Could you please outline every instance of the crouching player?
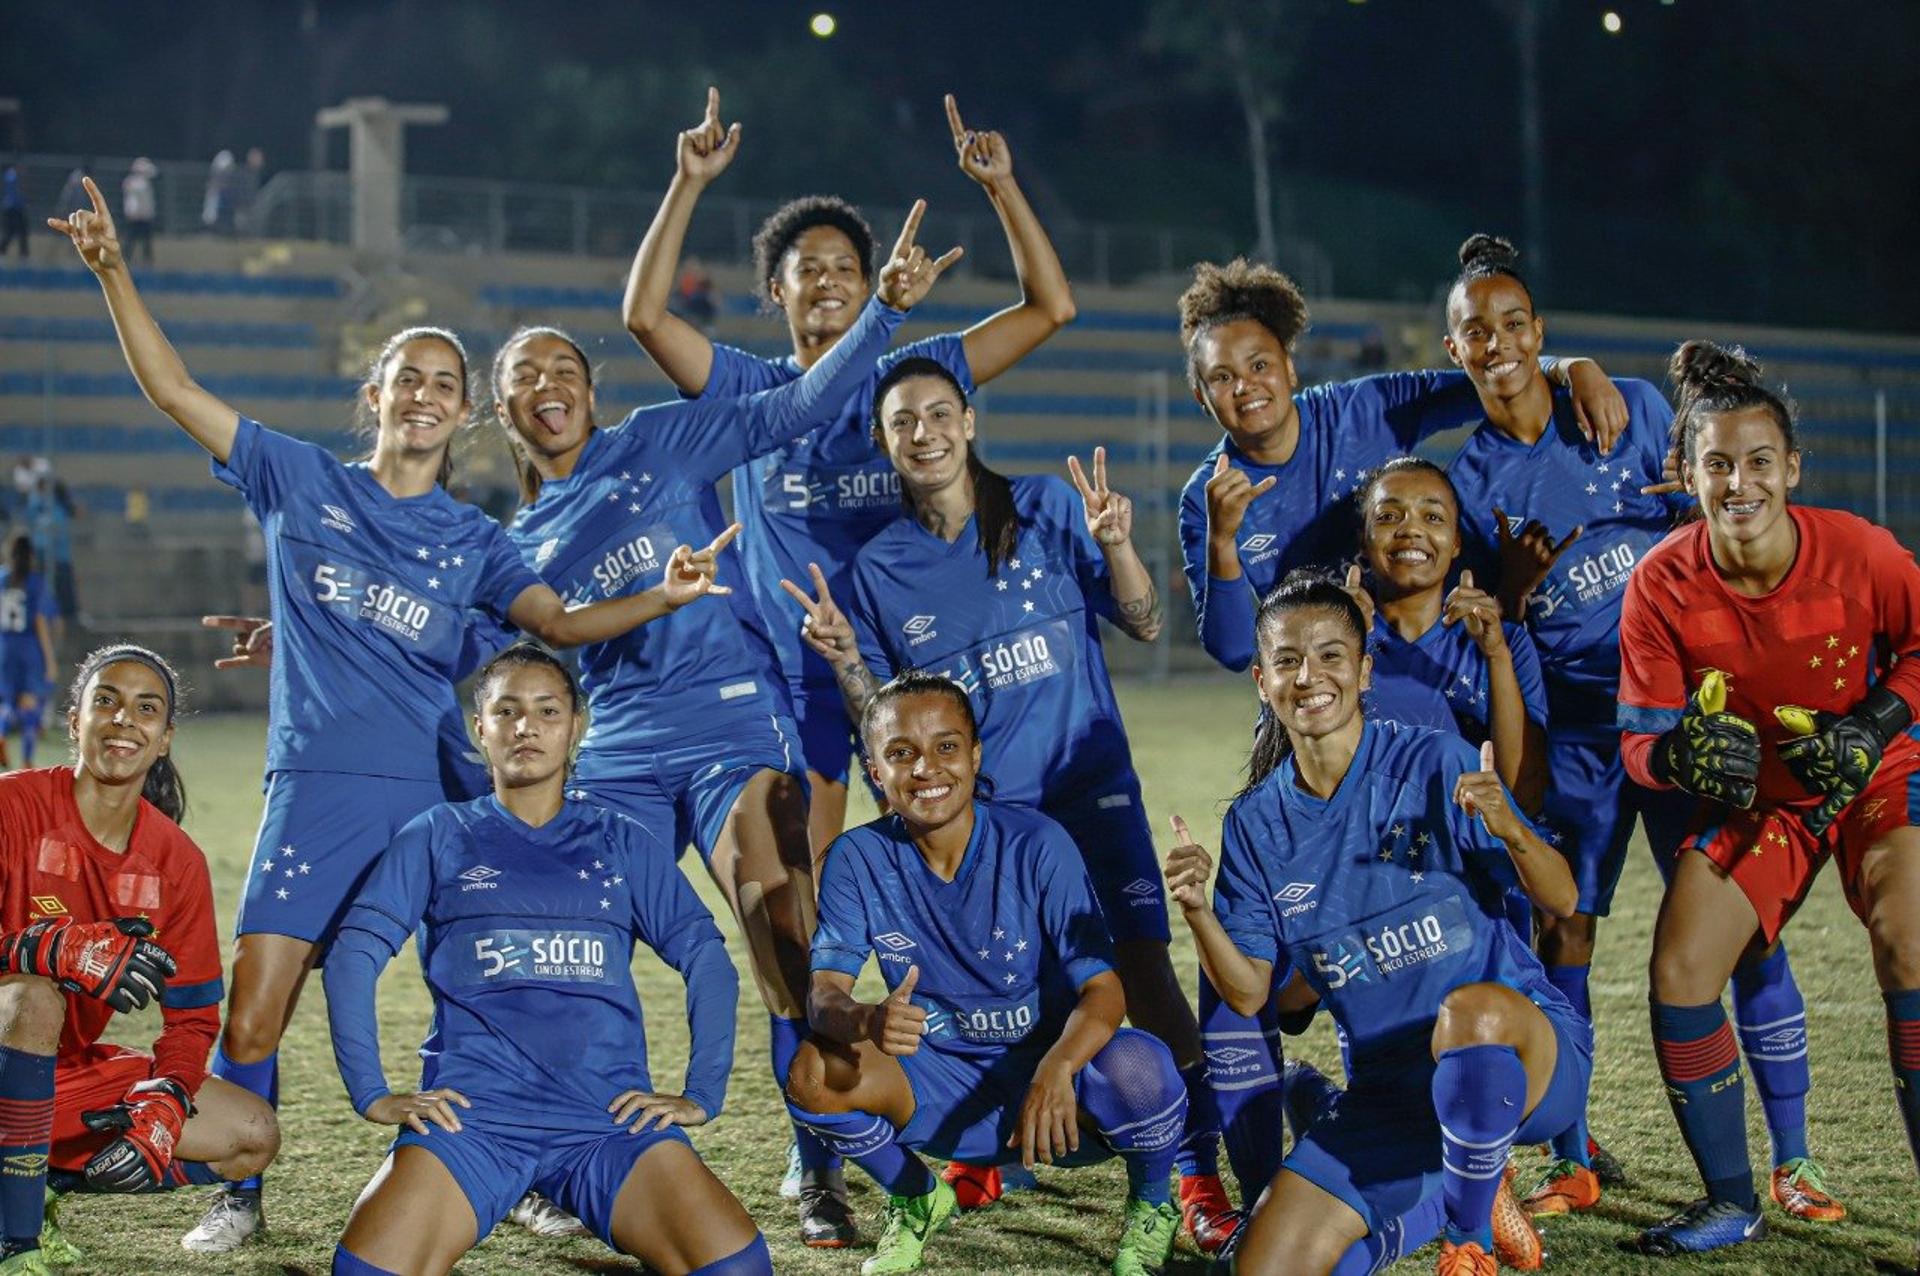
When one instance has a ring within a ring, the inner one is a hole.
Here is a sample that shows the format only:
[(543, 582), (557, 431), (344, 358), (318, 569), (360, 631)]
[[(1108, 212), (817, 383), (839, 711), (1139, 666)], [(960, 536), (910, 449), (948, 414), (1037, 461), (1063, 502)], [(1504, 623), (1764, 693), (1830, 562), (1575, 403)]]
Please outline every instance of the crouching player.
[[(493, 793), (470, 803), (435, 806), (402, 828), (347, 914), (323, 974), (336, 1058), (355, 1110), (375, 1124), (402, 1126), (392, 1151), (357, 1203), (332, 1262), (335, 1276), (440, 1276), (479, 1241), (532, 1189), (579, 1218), (600, 1238), (663, 1276), (771, 1276), (766, 1242), (740, 1203), (705, 1166), (678, 1127), (702, 1125), (720, 1113), (732, 1064), (737, 979), (721, 936), (666, 847), (625, 816), (565, 796), (568, 758), (586, 724), (581, 693), (567, 668), (541, 648), (519, 644), (494, 657), (477, 675), (475, 726), (492, 775)], [(435, 1010), (419, 1090), (390, 1092), (380, 1062), (374, 990), (385, 963), (424, 925), (423, 967)], [(649, 1073), (641, 1008), (629, 967), (636, 936), (687, 980), (691, 1046), (683, 1094), (656, 1091)]]
[(1567, 863), (1515, 811), (1484, 744), (1480, 755), (1455, 735), (1367, 721), (1359, 709), (1371, 671), (1358, 604), (1331, 579), (1290, 577), (1257, 611), (1255, 676), (1264, 706), (1246, 786), (1227, 814), (1213, 908), (1204, 891), (1214, 864), (1175, 817), (1180, 844), (1167, 856), (1167, 883), (1195, 935), (1206, 974), (1231, 1008), (1249, 1014), (1268, 999), (1276, 961), (1288, 958), (1295, 972), (1278, 998), (1284, 1014), (1325, 1002), (1351, 1043), (1351, 1085), (1297, 1142), (1237, 1241), (1236, 1272), (1355, 1273), (1375, 1270), (1426, 1238), (1408, 1234), (1436, 1195), (1444, 1200), (1446, 1233), (1438, 1271), (1459, 1276), (1494, 1276), (1498, 1256), (1521, 1270), (1540, 1266), (1539, 1237), (1501, 1185), (1512, 1143), (1541, 1141), (1578, 1117), (1591, 1073), (1591, 1033), (1502, 915), (1502, 893), (1516, 881), (1543, 911), (1565, 917), (1577, 900)]
[[(869, 771), (894, 813), (841, 835), (831, 846), (821, 881), (808, 1010), (814, 1035), (793, 1060), (787, 1091), (803, 1122), (811, 1114), (871, 1114), (873, 1133), (937, 1157), (981, 1165), (1009, 1162), (1080, 1165), (1120, 1155), (1130, 1183), (1125, 1226), (1112, 1270), (1121, 1276), (1160, 1272), (1180, 1225), (1169, 1182), (1186, 1116), (1185, 1088), (1167, 1046), (1142, 1031), (1118, 1028), (1126, 1007), (1104, 921), (1076, 846), (1062, 827), (1038, 811), (980, 800), (976, 792), (981, 747), (970, 701), (960, 685), (945, 677), (908, 671), (875, 692), (862, 713), (861, 733)], [(955, 1191), (912, 1156), (890, 1191), (886, 1230), (865, 1274), (916, 1271), (925, 1242), (956, 1209)], [(874, 1005), (853, 998), (854, 979), (874, 951), (891, 994)], [(860, 1150), (837, 1126), (820, 1134), (848, 1155)]]
[[(278, 1126), (265, 1101), (205, 1073), (219, 1023), (222, 977), (206, 860), (175, 822), (184, 814), (185, 789), (169, 757), (177, 702), (174, 672), (157, 654), (135, 646), (114, 646), (90, 654), (74, 682), (68, 725), (78, 759), (73, 767), (21, 771), (0, 781), (0, 1036), (0, 1274), (30, 1276), (79, 1257), (50, 1226), (44, 1251), (41, 1236), (49, 1165), (59, 1188), (115, 1192), (150, 1191), (258, 1174), (278, 1151)], [(159, 999), (165, 1024), (150, 1053), (99, 1041), (113, 1014), (137, 1009)]]

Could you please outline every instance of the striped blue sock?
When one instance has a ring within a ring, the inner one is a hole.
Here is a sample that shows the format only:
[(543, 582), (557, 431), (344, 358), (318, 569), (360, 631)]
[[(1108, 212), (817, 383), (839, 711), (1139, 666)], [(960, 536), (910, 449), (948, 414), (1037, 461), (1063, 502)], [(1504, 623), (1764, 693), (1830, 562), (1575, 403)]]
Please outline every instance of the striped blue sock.
[(1477, 1045), (1445, 1051), (1438, 1059), (1431, 1083), (1431, 1095), (1443, 1138), (1443, 1184), (1447, 1236), (1455, 1243), (1478, 1242), (1486, 1253), (1492, 1253), (1492, 1205), (1506, 1168), (1508, 1153), (1525, 1112), (1527, 1075), (1515, 1049), (1506, 1045)]
[(1742, 1051), (1764, 1110), (1776, 1166), (1808, 1155), (1806, 1099), (1811, 1083), (1807, 1044), (1804, 1000), (1797, 985), (1783, 944), (1760, 961), (1736, 967), (1732, 980), (1734, 1012)]

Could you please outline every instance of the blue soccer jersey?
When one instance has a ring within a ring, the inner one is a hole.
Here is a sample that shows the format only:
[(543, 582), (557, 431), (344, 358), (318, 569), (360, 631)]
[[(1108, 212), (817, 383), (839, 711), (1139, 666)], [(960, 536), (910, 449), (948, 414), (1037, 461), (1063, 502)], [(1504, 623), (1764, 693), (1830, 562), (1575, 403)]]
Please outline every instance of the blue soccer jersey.
[(819, 916), (812, 947), (812, 968), (857, 976), (873, 953), (890, 991), (917, 965), (920, 974), (911, 1000), (929, 1013), (925, 1047), (971, 1056), (1045, 1052), (1054, 1044), (1086, 981), (1113, 968), (1111, 943), (1079, 853), (1066, 831), (1045, 815), (1026, 808), (976, 800), (972, 836), (953, 882), (942, 881), (927, 865), (897, 816), (888, 816), (840, 834), (828, 851), (819, 887)]
[(343, 464), (327, 451), (241, 418), (227, 463), (212, 462), (214, 476), (240, 490), (263, 529), (268, 552), (268, 589), (277, 642), (271, 669), (267, 771), (305, 770), (439, 781), (438, 724), (457, 709), (454, 692), (471, 608), (504, 622), (513, 600), (537, 582), (499, 526), (478, 508), (460, 503), (437, 486), (423, 495), (400, 499), (385, 491), (365, 464)]
[[(726, 526), (713, 484), (731, 469), (804, 433), (839, 409), (867, 377), (904, 314), (874, 299), (851, 330), (805, 377), (776, 389), (644, 406), (589, 439), (568, 478), (543, 482), (537, 499), (518, 513), (508, 531), (527, 559), (570, 605), (635, 594), (659, 583), (675, 545), (705, 546)], [(579, 667), (594, 712), (580, 759), (581, 779), (617, 778), (627, 770), (612, 755), (727, 734), (741, 706), (762, 713), (786, 700), (768, 631), (751, 594), (742, 588), (741, 556), (730, 546), (721, 556), (718, 579), (735, 583), (732, 595), (703, 600), (608, 642), (582, 648)]]
[[(1219, 662), (1235, 671), (1247, 668), (1253, 656), (1253, 622), (1257, 601), (1294, 568), (1350, 560), (1358, 550), (1358, 524), (1351, 497), (1367, 472), (1435, 433), (1471, 422), (1481, 414), (1476, 390), (1463, 372), (1419, 371), (1385, 374), (1313, 387), (1294, 395), (1300, 429), (1295, 454), (1280, 466), (1262, 466), (1249, 461), (1224, 435), (1186, 482), (1181, 498), (1179, 528), (1185, 569), (1204, 648)], [(1215, 582), (1208, 573), (1206, 486), (1222, 453), (1255, 484), (1271, 476), (1277, 485), (1248, 506), (1238, 534), (1242, 578)]]
[[(1477, 745), (1489, 737), (1491, 683), (1488, 661), (1463, 624), (1435, 624), (1411, 642), (1403, 637), (1378, 613), (1368, 648), (1374, 662), (1369, 703), (1371, 715), (1381, 720), (1455, 733)], [(1547, 701), (1538, 659), (1532, 640), (1524, 627), (1508, 623), (1503, 628), (1527, 719), (1544, 727), (1547, 721)]]
[(651, 1090), (644, 1022), (630, 967), (636, 937), (687, 978), (693, 1045), (684, 1092), (712, 1116), (721, 1111), (732, 1061), (736, 980), (714, 921), (663, 847), (641, 826), (599, 806), (572, 800), (541, 828), (530, 827), (488, 795), (472, 802), (437, 806), (407, 824), (380, 860), (342, 924), (327, 980), (338, 1062), (357, 1111), (384, 1092), (369, 975), (334, 971), (336, 957), (364, 953), (381, 965), (423, 926), (422, 965), (434, 1006), (431, 1034), (422, 1048), (422, 1088), (451, 1087), (497, 1119), (561, 1129), (607, 1127), (607, 1102), (624, 1089)]
[(53, 597), (43, 574), (33, 571), (17, 584), (10, 574), (0, 574), (0, 651), (12, 652), (19, 651), (40, 655), (36, 620), (42, 617), (52, 621), (58, 614)]
[(1596, 739), (1613, 734), (1619, 676), (1619, 616), (1626, 583), (1635, 564), (1669, 532), (1675, 514), (1693, 503), (1685, 495), (1646, 496), (1639, 489), (1661, 481), (1674, 414), (1653, 385), (1637, 379), (1616, 379), (1630, 413), (1629, 427), (1610, 454), (1601, 456), (1579, 431), (1568, 395), (1556, 390), (1552, 423), (1531, 447), (1486, 423), (1473, 433), (1448, 469), (1458, 496), (1463, 543), (1470, 565), (1497, 579), (1497, 535), (1492, 509), (1499, 507), (1516, 531), (1529, 520), (1540, 520), (1557, 542), (1577, 526), (1585, 527), (1532, 596), (1528, 617), (1548, 690), (1555, 735), (1584, 730)]
[[(885, 355), (840, 407), (829, 423), (734, 469), (735, 517), (744, 525), (740, 546), (751, 596), (766, 619), (782, 673), (790, 683), (832, 691), (837, 687), (831, 667), (799, 638), (803, 610), (778, 584), (783, 579), (807, 583), (809, 563), (819, 565), (835, 594), (840, 597), (858, 549), (901, 513), (900, 477), (872, 437), (875, 390), (880, 379), (902, 359), (929, 358), (949, 371), (969, 395), (975, 388), (960, 332), (922, 338)], [(711, 371), (700, 401), (722, 400), (783, 385), (800, 377), (804, 371), (791, 356), (769, 359), (716, 343)]]
[(868, 668), (884, 680), (908, 668), (925, 668), (954, 678), (972, 695), (981, 734), (983, 762), (998, 799), (1040, 806), (1134, 784), (1132, 761), (1101, 646), (1097, 616), (1115, 614), (1105, 556), (1086, 529), (1082, 500), (1065, 481), (1049, 476), (1024, 476), (1011, 479), (1013, 504), (1021, 525), (1015, 554), (992, 576), (972, 518), (951, 544), (904, 515), (872, 539), (856, 559), (847, 611)]
[(1229, 937), (1248, 957), (1277, 962), (1284, 954), (1318, 994), (1350, 1041), (1354, 1077), (1411, 1066), (1430, 1069), (1429, 1037), (1442, 1000), (1451, 989), (1473, 982), (1503, 982), (1543, 1005), (1566, 1006), (1532, 953), (1501, 917), (1501, 894), (1518, 881), (1505, 847), (1452, 801), (1457, 778), (1480, 767), (1473, 747), (1451, 734), (1368, 721), (1347, 775), (1331, 798), (1322, 800), (1300, 789), (1291, 757), (1228, 811), (1223, 831), (1214, 907)]

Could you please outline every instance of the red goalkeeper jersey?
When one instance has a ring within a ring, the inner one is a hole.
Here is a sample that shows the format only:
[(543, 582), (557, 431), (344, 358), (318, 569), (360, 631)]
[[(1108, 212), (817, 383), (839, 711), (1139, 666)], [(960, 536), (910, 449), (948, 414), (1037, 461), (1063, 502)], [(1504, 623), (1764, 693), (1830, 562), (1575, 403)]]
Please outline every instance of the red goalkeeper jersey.
[[(1789, 736), (1773, 714), (1776, 706), (1793, 705), (1845, 715), (1869, 688), (1882, 681), (1920, 714), (1920, 659), (1908, 658), (1920, 653), (1920, 566), (1890, 533), (1852, 514), (1818, 507), (1789, 506), (1800, 535), (1799, 554), (1784, 580), (1769, 594), (1753, 598), (1729, 590), (1711, 561), (1707, 525), (1697, 522), (1670, 535), (1642, 560), (1629, 579), (1622, 610), (1619, 715), (1625, 765), (1636, 782), (1660, 787), (1649, 770), (1654, 739), (1675, 725), (1707, 670), (1718, 669), (1728, 676), (1728, 709), (1756, 726), (1763, 746), (1756, 805), (1809, 805), (1816, 801), (1777, 757), (1776, 746)], [(1909, 738), (1889, 744), (1888, 756), (1919, 747)]]
[[(223, 982), (207, 864), (201, 851), (183, 830), (143, 799), (126, 852), (116, 852), (100, 844), (87, 829), (74, 800), (74, 773), (68, 768), (46, 768), (0, 776), (0, 926), (13, 931), (40, 919), (65, 915), (81, 923), (135, 915), (151, 920), (155, 939), (175, 960), (178, 972), (167, 984), (162, 1002), (164, 1027), (153, 1045), (156, 1074), (176, 1077), (195, 1093), (205, 1076), (209, 1054), (218, 1031)], [(58, 1052), (64, 1059), (96, 1042), (115, 1013), (102, 1001), (70, 993)]]

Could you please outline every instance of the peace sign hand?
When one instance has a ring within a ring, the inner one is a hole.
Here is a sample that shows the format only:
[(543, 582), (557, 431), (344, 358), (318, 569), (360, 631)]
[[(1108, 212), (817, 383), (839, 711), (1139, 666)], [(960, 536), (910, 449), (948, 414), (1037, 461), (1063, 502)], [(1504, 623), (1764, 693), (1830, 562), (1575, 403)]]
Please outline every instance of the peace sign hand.
[(1494, 507), (1500, 577), (1500, 596), (1504, 614), (1517, 622), (1524, 619), (1528, 599), (1544, 580), (1562, 555), (1583, 533), (1585, 525), (1577, 525), (1557, 545), (1543, 523), (1530, 519), (1516, 535), (1512, 530), (1507, 517), (1498, 507)]
[(1500, 609), (1496, 600), (1475, 586), (1472, 571), (1462, 571), (1457, 587), (1446, 596), (1442, 616), (1442, 624), (1464, 623), (1467, 631), (1485, 656), (1492, 657), (1504, 650), (1506, 645)]
[(708, 184), (726, 169), (737, 153), (741, 124), (737, 121), (726, 127), (719, 119), (719, 96), (717, 88), (709, 86), (706, 112), (701, 124), (678, 134), (675, 165), (680, 176), (701, 186)]
[(122, 267), (124, 263), (114, 223), (104, 196), (91, 177), (84, 177), (83, 184), (93, 208), (75, 211), (67, 218), (47, 218), (47, 225), (52, 229), (68, 236), (85, 264), (96, 274), (101, 275)]
[(790, 581), (782, 579), (779, 585), (800, 603), (805, 612), (801, 627), (801, 636), (810, 648), (838, 668), (861, 660), (855, 635), (850, 622), (832, 598), (825, 576), (817, 564), (809, 563), (809, 571), (817, 593), (811, 596)]
[(1067, 462), (1071, 477), (1083, 500), (1088, 531), (1101, 546), (1117, 546), (1125, 544), (1130, 539), (1133, 508), (1129, 498), (1113, 491), (1107, 486), (1106, 455), (1104, 447), (1096, 447), (1093, 457), (1093, 479), (1090, 483), (1076, 456), (1070, 455)]
[(1213, 865), (1209, 852), (1195, 843), (1183, 819), (1175, 814), (1171, 819), (1171, 825), (1178, 844), (1166, 856), (1164, 871), (1169, 895), (1184, 911), (1192, 912), (1207, 908), (1206, 887), (1212, 875)]
[(985, 188), (1012, 177), (1012, 164), (1010, 151), (1002, 135), (998, 131), (977, 132), (966, 128), (961, 118), (954, 95), (948, 93), (943, 100), (961, 171)]
[(684, 544), (677, 546), (671, 555), (664, 571), (662, 586), (667, 605), (676, 610), (707, 595), (726, 595), (732, 592), (730, 588), (716, 584), (717, 556), (742, 531), (742, 524), (735, 522), (704, 548), (697, 551)]
[(881, 271), (877, 294), (881, 301), (897, 310), (909, 310), (926, 296), (940, 275), (963, 255), (963, 248), (956, 246), (936, 260), (930, 260), (915, 240), (927, 206), (924, 200), (917, 200), (910, 210), (888, 261)]

